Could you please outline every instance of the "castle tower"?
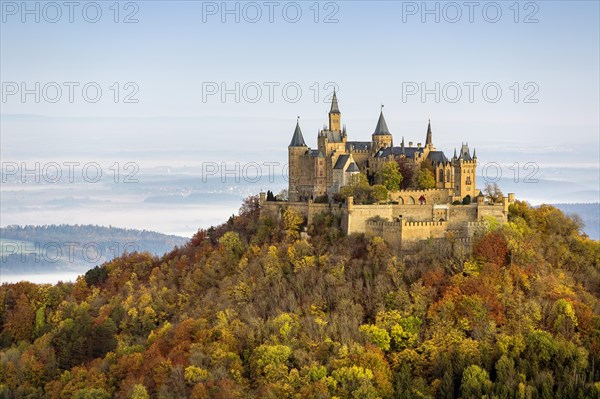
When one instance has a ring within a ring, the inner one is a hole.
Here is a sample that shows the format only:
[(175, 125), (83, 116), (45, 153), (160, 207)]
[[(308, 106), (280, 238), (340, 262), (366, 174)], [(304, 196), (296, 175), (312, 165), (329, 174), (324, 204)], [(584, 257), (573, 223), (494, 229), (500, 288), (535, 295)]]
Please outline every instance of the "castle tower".
[(475, 151), (473, 152), (473, 156), (470, 155), (470, 151), (467, 143), (463, 143), (459, 152), (458, 158), (456, 155), (456, 150), (453, 158), (454, 174), (455, 175), (454, 182), (454, 195), (462, 199), (469, 195), (471, 200), (474, 200), (477, 193), (476, 186), (476, 173), (477, 159)]
[(379, 119), (374, 132), (372, 135), (372, 143), (373, 152), (376, 152), (383, 148), (392, 147), (392, 136), (388, 129), (387, 124), (384, 117), (382, 109), (383, 109), (383, 104), (380, 114)]
[(329, 131), (341, 131), (341, 113), (339, 110), (338, 102), (335, 90), (334, 90), (332, 99), (331, 108), (329, 114)]
[(299, 124), (299, 116), (292, 139), (288, 148), (288, 166), (289, 170), (288, 195), (290, 201), (300, 201), (301, 189), (304, 179), (308, 176), (304, 176), (302, 159), (303, 159), (308, 149), (304, 140)]

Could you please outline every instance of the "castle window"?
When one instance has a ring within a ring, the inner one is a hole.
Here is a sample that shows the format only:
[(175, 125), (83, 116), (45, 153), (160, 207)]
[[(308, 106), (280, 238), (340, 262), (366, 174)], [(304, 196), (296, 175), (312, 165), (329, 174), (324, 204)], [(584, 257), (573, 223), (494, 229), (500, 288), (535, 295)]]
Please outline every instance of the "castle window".
[(439, 173), (439, 178), (438, 180), (439, 182), (443, 182), (444, 180), (444, 174), (443, 170), (440, 170)]
[(446, 182), (450, 182), (450, 172), (448, 169), (446, 172)]
[(469, 175), (466, 179), (466, 183), (467, 185), (471, 185), (471, 179)]

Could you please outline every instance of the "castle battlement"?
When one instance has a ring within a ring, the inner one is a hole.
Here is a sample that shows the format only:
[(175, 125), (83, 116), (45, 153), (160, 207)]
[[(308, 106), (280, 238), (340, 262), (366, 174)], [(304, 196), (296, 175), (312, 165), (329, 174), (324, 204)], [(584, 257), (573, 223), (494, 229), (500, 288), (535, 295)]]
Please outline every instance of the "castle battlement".
[(370, 227), (376, 226), (395, 227), (401, 227), (403, 223), (399, 222), (379, 221), (367, 221), (366, 224), (368, 226), (372, 226)]
[(443, 226), (447, 223), (446, 222), (432, 221), (404, 221), (403, 219), (403, 227), (421, 227), (425, 226), (436, 227)]
[(466, 223), (468, 227), (477, 227), (481, 226), (486, 223), (482, 221), (477, 221), (473, 222), (468, 222)]
[(429, 189), (403, 189), (394, 191), (393, 193), (401, 193), (399, 194), (406, 193), (424, 193), (437, 192), (441, 190), (437, 188), (431, 188)]

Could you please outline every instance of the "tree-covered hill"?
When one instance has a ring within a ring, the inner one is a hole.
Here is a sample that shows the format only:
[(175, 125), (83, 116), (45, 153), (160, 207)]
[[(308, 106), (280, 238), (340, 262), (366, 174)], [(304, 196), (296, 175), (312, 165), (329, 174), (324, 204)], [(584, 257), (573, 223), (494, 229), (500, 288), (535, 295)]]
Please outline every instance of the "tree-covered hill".
[(113, 259), (126, 252), (149, 252), (153, 254), (160, 255), (172, 250), (175, 246), (184, 246), (188, 239), (173, 235), (167, 235), (151, 231), (99, 226), (95, 225), (64, 225), (19, 226), (13, 225), (0, 228), (0, 272), (5, 275), (9, 274), (42, 273), (66, 271), (75, 271), (83, 273), (97, 265)]
[(600, 240), (600, 203), (596, 202), (597, 203), (566, 203), (552, 204), (552, 205), (568, 215), (577, 215), (583, 223), (583, 230), (591, 239)]
[(410, 257), (398, 258), (380, 238), (369, 239), (361, 235), (342, 236), (336, 218), (323, 214), (308, 228), (310, 238), (300, 239), (301, 216), (288, 210), (280, 220), (260, 219), (257, 198), (249, 198), (238, 215), (219, 227), (199, 231), (187, 245), (160, 257), (141, 252), (123, 256), (94, 269), (73, 284), (45, 285), (22, 283), (0, 286), (0, 397), (15, 398), (508, 398), (600, 398), (600, 244), (581, 235), (579, 224), (551, 206), (532, 207), (520, 202), (511, 207), (510, 222), (503, 226), (491, 225), (475, 239), (473, 253), (467, 253), (451, 241), (426, 243)]

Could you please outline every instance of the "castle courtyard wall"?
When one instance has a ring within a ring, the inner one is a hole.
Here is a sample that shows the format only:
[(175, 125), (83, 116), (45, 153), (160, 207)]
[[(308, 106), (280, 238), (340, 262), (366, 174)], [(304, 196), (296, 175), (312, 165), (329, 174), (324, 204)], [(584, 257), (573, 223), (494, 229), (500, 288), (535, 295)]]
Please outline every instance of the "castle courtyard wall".
[(483, 225), (483, 218), (492, 217), (503, 223), (507, 221), (508, 198), (504, 198), (502, 203), (490, 204), (482, 202), (466, 205), (436, 204), (383, 204), (357, 205), (353, 203), (353, 198), (349, 196), (345, 204), (318, 204), (311, 202), (265, 201), (264, 193), (261, 193), (261, 214), (276, 218), (280, 218), (286, 208), (292, 209), (304, 216), (308, 224), (312, 223), (315, 216), (322, 213), (330, 213), (341, 216), (341, 223), (342, 231), (346, 234), (363, 233), (369, 236), (380, 236), (391, 246), (396, 249), (409, 249), (421, 241), (429, 239), (445, 239), (449, 232), (457, 240), (464, 240), (467, 246), (471, 238)]

